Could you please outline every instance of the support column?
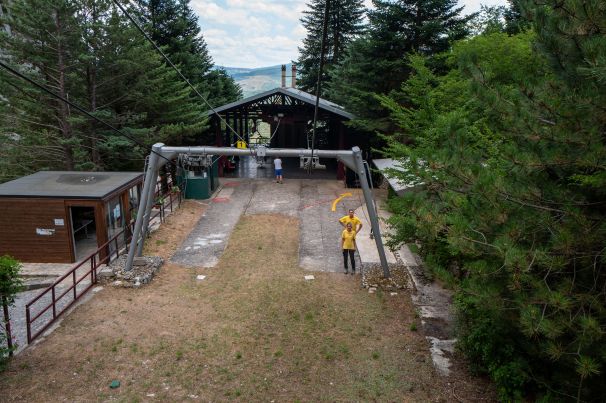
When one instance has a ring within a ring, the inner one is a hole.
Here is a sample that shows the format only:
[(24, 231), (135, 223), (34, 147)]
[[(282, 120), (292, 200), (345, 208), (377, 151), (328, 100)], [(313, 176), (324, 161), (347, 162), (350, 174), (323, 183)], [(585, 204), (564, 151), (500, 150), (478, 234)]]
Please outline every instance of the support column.
[[(144, 187), (141, 193), (141, 198), (137, 215), (137, 217), (131, 241), (125, 269), (127, 271), (131, 271), (133, 261), (140, 244), (141, 246), (141, 251), (145, 238), (141, 236), (144, 224), (149, 222), (149, 216), (145, 217), (150, 196), (150, 188), (152, 197), (155, 189), (159, 156), (153, 151), (150, 156), (146, 172)], [(157, 143), (151, 149), (159, 153), (164, 144), (160, 143)]]
[[(242, 114), (240, 114), (239, 117), (239, 130), (238, 132), (241, 138), (245, 138), (246, 136), (244, 126), (244, 118)], [(240, 139), (238, 138), (235, 140), (237, 141)]]
[[(215, 126), (216, 134), (216, 146), (218, 147), (222, 147), (223, 145), (223, 135), (221, 125), (222, 120), (218, 117), (220, 116), (215, 115), (214, 122), (215, 120), (216, 128)], [(221, 177), (223, 176), (223, 166), (221, 158), (218, 162), (218, 176)]]
[[(237, 113), (234, 113), (233, 118), (233, 124), (232, 126), (236, 134), (237, 133), (238, 133), (240, 129), (238, 125), (238, 117)], [(237, 141), (237, 137), (234, 133), (230, 133), (230, 142), (228, 146), (232, 146)]]
[(149, 191), (146, 205), (144, 219), (141, 231), (141, 241), (137, 247), (137, 256), (142, 256), (143, 249), (145, 240), (147, 236), (148, 230), (151, 214), (152, 208), (155, 203), (155, 197), (157, 181), (158, 173), (158, 167), (152, 174), (152, 183), (148, 191)]
[(225, 124), (226, 122), (225, 128), (225, 132), (223, 144), (225, 147), (225, 145), (229, 146), (230, 142), (229, 137), (230, 139), (230, 130), (228, 126), (229, 123), (230, 115), (229, 113), (226, 113), (225, 118)]
[(250, 140), (249, 125), (249, 119), (247, 111), (245, 114), (244, 127), (245, 135), (243, 136), (247, 144), (247, 147), (249, 147)]
[(386, 257), (378, 220), (378, 215), (373, 202), (373, 196), (368, 181), (363, 161), (361, 150), (357, 147), (352, 147), (354, 163), (355, 163), (360, 182), (362, 188), (373, 233), (380, 259), (385, 279), (390, 277), (390, 273)]
[(215, 115), (214, 117), (213, 115), (213, 123), (215, 131), (215, 144), (217, 147), (221, 147), (222, 145), (221, 126), (221, 122), (219, 118)]
[[(343, 121), (339, 120), (337, 122), (339, 134), (338, 143), (338, 150), (345, 149), (345, 127)], [(345, 174), (345, 167), (342, 162), (338, 162), (337, 169), (337, 180), (345, 180), (346, 175)]]

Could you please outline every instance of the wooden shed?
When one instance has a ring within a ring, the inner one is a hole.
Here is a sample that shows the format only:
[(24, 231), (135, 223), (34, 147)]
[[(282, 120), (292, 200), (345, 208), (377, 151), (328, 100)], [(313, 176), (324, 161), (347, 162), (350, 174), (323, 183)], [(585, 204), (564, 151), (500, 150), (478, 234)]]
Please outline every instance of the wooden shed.
[(72, 172), (42, 171), (0, 185), (0, 255), (8, 254), (24, 262), (57, 263), (69, 263), (79, 261), (91, 254), (126, 227), (130, 222), (138, 203), (143, 177), (142, 173), (124, 172)]

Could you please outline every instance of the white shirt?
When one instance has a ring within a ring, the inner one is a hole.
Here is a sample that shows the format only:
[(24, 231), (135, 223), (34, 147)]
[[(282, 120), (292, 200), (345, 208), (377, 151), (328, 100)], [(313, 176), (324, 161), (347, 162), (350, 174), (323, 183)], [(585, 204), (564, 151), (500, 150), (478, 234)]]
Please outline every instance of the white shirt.
[(274, 161), (275, 169), (282, 169), (282, 160), (280, 158), (276, 158)]

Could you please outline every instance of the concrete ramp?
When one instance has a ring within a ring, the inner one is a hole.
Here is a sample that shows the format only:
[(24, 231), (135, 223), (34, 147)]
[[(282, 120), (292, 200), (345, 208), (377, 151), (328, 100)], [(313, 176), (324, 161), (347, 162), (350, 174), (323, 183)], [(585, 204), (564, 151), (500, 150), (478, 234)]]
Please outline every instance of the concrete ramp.
[(207, 201), (210, 205), (187, 238), (172, 257), (170, 261), (184, 266), (193, 267), (215, 267), (224, 251), (232, 231), (248, 204), (253, 194), (254, 185), (253, 181), (240, 181), (235, 180), (225, 183), (221, 189), (214, 197)]
[[(340, 237), (342, 228), (338, 221), (351, 208), (358, 208), (363, 200), (358, 189), (349, 190), (344, 188), (342, 182), (334, 180), (319, 180), (291, 179), (285, 178), (284, 184), (279, 184), (269, 179), (228, 179), (217, 194), (212, 199), (203, 202), (210, 205), (191, 233), (171, 259), (172, 262), (185, 266), (211, 268), (216, 266), (225, 249), (232, 231), (242, 215), (271, 214), (280, 214), (299, 218), (300, 243), (299, 258), (300, 267), (313, 271), (342, 272), (342, 254), (340, 248)], [(336, 211), (330, 211), (334, 201), (347, 191), (354, 194), (350, 197), (343, 198), (336, 204)]]

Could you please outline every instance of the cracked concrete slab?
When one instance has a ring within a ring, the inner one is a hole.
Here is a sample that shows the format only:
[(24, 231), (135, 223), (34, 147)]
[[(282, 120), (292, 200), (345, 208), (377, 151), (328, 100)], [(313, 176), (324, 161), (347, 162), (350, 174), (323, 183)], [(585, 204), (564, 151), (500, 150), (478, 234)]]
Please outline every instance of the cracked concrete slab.
[[(224, 251), (232, 231), (252, 197), (255, 184), (250, 181), (238, 181), (239, 185), (234, 187), (223, 187), (214, 198), (210, 200), (210, 205), (187, 238), (171, 258), (172, 262), (186, 266), (199, 267), (215, 267)], [(216, 202), (217, 198), (222, 202)]]
[[(340, 248), (340, 236), (342, 229), (338, 221), (350, 208), (359, 208), (362, 199), (358, 189), (345, 189), (341, 181), (331, 180), (286, 179), (282, 185), (270, 179), (230, 179), (218, 193), (215, 198), (210, 200), (210, 205), (188, 238), (180, 247), (171, 260), (184, 266), (210, 268), (216, 266), (228, 243), (230, 234), (242, 215), (265, 214), (282, 214), (300, 219), (300, 239), (299, 262), (301, 267), (307, 270), (315, 271), (342, 272), (342, 256)], [(335, 212), (331, 211), (333, 201), (346, 191), (354, 194), (350, 197), (345, 197), (339, 202)]]

